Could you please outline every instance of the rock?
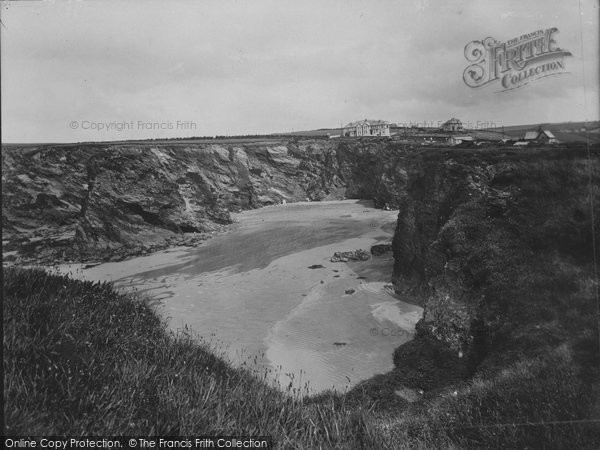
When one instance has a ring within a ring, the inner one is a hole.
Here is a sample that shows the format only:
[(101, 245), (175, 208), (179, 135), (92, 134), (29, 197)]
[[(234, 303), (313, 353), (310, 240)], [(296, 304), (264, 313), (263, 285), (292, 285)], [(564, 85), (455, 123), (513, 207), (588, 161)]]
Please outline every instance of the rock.
[(403, 386), (399, 387), (401, 388), (395, 390), (394, 392), (397, 396), (410, 403), (414, 402), (420, 399), (420, 392), (416, 390)]
[(387, 243), (385, 244), (377, 244), (372, 246), (371, 249), (371, 254), (375, 256), (380, 256), (388, 252), (392, 252), (392, 245), (391, 243)]
[[(3, 237), (24, 257), (35, 260), (43, 253), (50, 261), (61, 262), (65, 249), (75, 261), (98, 255), (108, 244), (123, 244), (122, 255), (129, 255), (146, 251), (141, 245), (153, 251), (168, 245), (190, 242), (178, 240), (179, 235), (192, 232), (212, 232), (232, 222), (230, 211), (240, 211), (278, 203), (284, 198), (288, 201), (333, 199), (342, 197), (373, 199), (375, 204), (398, 204), (405, 190), (405, 182), (397, 183), (389, 173), (381, 186), (381, 176), (401, 163), (411, 149), (397, 147), (385, 141), (373, 143), (292, 138), (263, 143), (241, 142), (232, 144), (219, 141), (190, 143), (176, 149), (170, 141), (121, 145), (113, 143), (70, 145), (3, 146), (2, 170), (3, 178)], [(24, 252), (18, 240), (38, 232), (43, 239), (38, 250)], [(55, 237), (64, 234), (75, 237), (76, 246), (67, 242), (54, 245)], [(111, 258), (112, 248), (103, 258)]]
[(350, 295), (356, 292), (356, 290), (354, 289), (348, 289), (344, 291), (346, 292), (345, 293)]
[(365, 250), (359, 249), (354, 251), (340, 252), (335, 252), (333, 256), (330, 260), (332, 262), (337, 262), (360, 261), (365, 261), (370, 259), (370, 256)]
[(334, 342), (334, 345), (337, 346), (345, 346), (348, 344), (344, 342)]
[(309, 269), (315, 269), (324, 268), (324, 266), (319, 264), (315, 264), (315, 265), (308, 266)]

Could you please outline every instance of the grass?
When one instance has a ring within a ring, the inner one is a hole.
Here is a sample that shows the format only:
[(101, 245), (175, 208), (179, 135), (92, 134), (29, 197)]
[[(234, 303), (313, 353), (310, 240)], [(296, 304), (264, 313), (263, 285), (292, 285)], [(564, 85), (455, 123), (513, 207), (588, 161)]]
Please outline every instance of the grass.
[(41, 270), (4, 269), (4, 384), (6, 433), (11, 434), (44, 435), (198, 435), (223, 434), (270, 436), (282, 447), (298, 448), (327, 447), (377, 448), (381, 444), (366, 425), (364, 409), (348, 409), (331, 399), (324, 399), (318, 404), (306, 405), (296, 391), (281, 392), (270, 387), (265, 381), (266, 375), (251, 369), (235, 369), (214, 354), (215, 350), (185, 334), (173, 335), (143, 301), (116, 293), (110, 285), (72, 280), (65, 276), (50, 275)]
[(186, 334), (173, 335), (143, 300), (115, 292), (110, 284), (78, 281), (34, 269), (4, 268), (4, 411), (7, 434), (50, 435), (193, 435), (225, 434), (271, 436), (281, 448), (442, 448), (507, 447), (587, 448), (600, 440), (599, 423), (543, 424), (539, 423), (592, 417), (591, 408), (598, 407), (598, 383), (592, 388), (596, 371), (584, 377), (569, 345), (559, 345), (536, 357), (518, 358), (498, 372), (484, 370), (468, 381), (457, 381), (444, 388), (427, 391), (421, 401), (411, 404), (400, 402), (383, 411), (370, 401), (329, 393), (310, 398), (291, 388), (285, 393), (270, 387), (263, 373), (249, 366), (234, 369), (211, 348)]

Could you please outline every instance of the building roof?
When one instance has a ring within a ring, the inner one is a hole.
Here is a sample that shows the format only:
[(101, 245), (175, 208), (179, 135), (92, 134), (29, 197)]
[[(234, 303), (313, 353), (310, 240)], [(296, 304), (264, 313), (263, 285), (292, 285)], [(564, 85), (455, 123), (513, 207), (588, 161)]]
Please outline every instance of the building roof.
[(458, 124), (462, 124), (462, 123), (459, 119), (455, 118), (451, 118), (442, 125)]
[(540, 128), (538, 130), (534, 131), (527, 131), (524, 138), (526, 140), (534, 140), (538, 139), (543, 133), (548, 139), (556, 139), (556, 138), (550, 130), (547, 130)]
[(458, 140), (464, 140), (471, 141), (475, 139), (471, 136), (452, 136), (451, 138)]
[(371, 120), (365, 119), (363, 120), (349, 123), (343, 127), (346, 128), (355, 127), (360, 124), (377, 125), (392, 125), (388, 122), (383, 120)]
[(546, 135), (549, 139), (555, 139), (555, 137), (551, 131), (549, 130), (544, 130), (540, 129), (540, 133), (542, 133)]

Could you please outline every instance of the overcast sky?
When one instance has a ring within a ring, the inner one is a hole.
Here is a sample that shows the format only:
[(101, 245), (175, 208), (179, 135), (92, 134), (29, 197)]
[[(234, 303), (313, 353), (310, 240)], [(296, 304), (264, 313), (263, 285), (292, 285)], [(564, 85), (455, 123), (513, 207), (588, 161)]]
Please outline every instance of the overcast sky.
[[(284, 132), (330, 127), (365, 118), (402, 122), (439, 122), (455, 116), (469, 123), (486, 122), (502, 125), (599, 119), (598, 0), (521, 0), (511, 1), (385, 0), (121, 1), (1, 2), (2, 138), (4, 142), (65, 142), (202, 135)], [(558, 28), (557, 44), (574, 55), (565, 59), (567, 74), (542, 79), (516, 90), (500, 93), (500, 84), (473, 89), (463, 83), (463, 71), (469, 64), (463, 55), (466, 43), (490, 36), (502, 42), (550, 26)], [(92, 129), (94, 123), (133, 122), (131, 129), (104, 131)], [(141, 130), (138, 122), (173, 123), (174, 129)], [(177, 121), (195, 123), (195, 129), (176, 128)]]

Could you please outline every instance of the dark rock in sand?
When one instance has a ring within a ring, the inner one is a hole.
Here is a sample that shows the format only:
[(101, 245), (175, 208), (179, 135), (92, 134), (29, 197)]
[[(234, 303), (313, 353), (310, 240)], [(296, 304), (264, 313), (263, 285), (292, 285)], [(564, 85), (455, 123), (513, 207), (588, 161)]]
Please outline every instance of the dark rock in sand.
[(337, 262), (360, 261), (365, 261), (370, 259), (370, 256), (365, 250), (359, 249), (354, 251), (340, 252), (335, 252), (333, 256), (330, 260), (332, 262)]
[(316, 265), (312, 265), (307, 268), (311, 269), (315, 269), (324, 268), (324, 266), (319, 264), (314, 264)]
[(384, 254), (392, 251), (392, 246), (391, 242), (386, 244), (377, 244), (372, 246), (371, 249), (371, 254), (375, 256), (380, 256)]
[(349, 289), (345, 290), (345, 293), (348, 294), (352, 294), (356, 292), (356, 290), (354, 289)]

